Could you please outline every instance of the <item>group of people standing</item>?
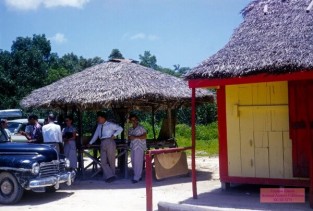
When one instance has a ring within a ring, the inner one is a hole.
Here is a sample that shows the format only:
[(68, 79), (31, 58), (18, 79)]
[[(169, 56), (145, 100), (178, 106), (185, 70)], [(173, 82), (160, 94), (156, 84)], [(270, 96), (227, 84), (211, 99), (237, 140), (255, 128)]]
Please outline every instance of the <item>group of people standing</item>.
[(28, 132), (22, 131), (21, 130), (20, 134), (24, 135), (27, 139), (29, 143), (42, 143), (54, 145), (54, 146), (58, 153), (62, 152), (70, 161), (70, 169), (77, 169), (77, 157), (76, 142), (75, 144), (76, 138), (76, 129), (72, 124), (74, 119), (70, 116), (65, 117), (65, 126), (61, 131), (61, 126), (55, 123), (55, 116), (51, 113), (42, 127), (38, 121), (38, 116), (34, 115), (30, 115), (28, 118)]
[[(28, 118), (28, 128), (27, 132), (23, 131), (19, 133), (26, 137), (29, 143), (42, 143), (54, 145), (55, 149), (59, 152), (63, 153), (70, 161), (70, 166), (73, 170), (77, 168), (77, 154), (76, 141), (77, 131), (73, 124), (73, 119), (70, 115), (65, 117), (65, 126), (61, 130), (61, 126), (55, 123), (55, 116), (51, 113), (47, 119), (47, 120), (43, 126), (40, 125), (38, 121), (38, 116), (34, 115), (30, 115)], [(103, 177), (105, 181), (109, 183), (114, 181), (116, 179), (115, 172), (115, 163), (116, 147), (115, 138), (122, 133), (123, 128), (117, 124), (107, 121), (107, 115), (103, 112), (97, 112), (97, 127), (88, 145), (89, 146), (96, 142), (99, 138), (101, 142), (100, 147), (100, 153), (101, 165), (103, 172)], [(128, 140), (130, 141), (131, 157), (131, 161), (134, 173), (132, 180), (133, 184), (139, 182), (142, 178), (142, 174), (144, 159), (144, 153), (146, 149), (146, 141), (147, 133), (143, 126), (139, 124), (138, 116), (133, 114), (129, 116), (129, 120), (132, 125), (128, 132)], [(6, 122), (2, 123), (1, 120), (1, 128), (4, 127)]]
[[(103, 112), (97, 112), (97, 119), (98, 125), (94, 134), (88, 145), (89, 146), (93, 144), (99, 138), (101, 142), (100, 149), (100, 153), (101, 165), (103, 172), (103, 177), (105, 181), (109, 183), (114, 181), (116, 179), (115, 174), (115, 164), (116, 144), (114, 140), (124, 129), (117, 124), (107, 121), (107, 115)], [(141, 180), (143, 167), (144, 152), (146, 149), (146, 138), (147, 132), (139, 123), (138, 117), (135, 115), (130, 115), (129, 119), (133, 126), (129, 129), (128, 138), (130, 142), (131, 154), (131, 158), (132, 166), (134, 171), (134, 175), (132, 181), (134, 184)]]

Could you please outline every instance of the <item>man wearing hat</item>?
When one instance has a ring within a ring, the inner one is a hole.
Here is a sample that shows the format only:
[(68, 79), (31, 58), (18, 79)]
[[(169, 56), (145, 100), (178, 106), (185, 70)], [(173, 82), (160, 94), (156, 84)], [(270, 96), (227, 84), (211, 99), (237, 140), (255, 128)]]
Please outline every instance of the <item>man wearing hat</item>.
[(115, 137), (119, 135), (123, 130), (123, 128), (116, 124), (107, 121), (107, 117), (105, 113), (103, 112), (98, 112), (97, 115), (97, 119), (98, 125), (94, 134), (92, 138), (89, 143), (89, 147), (92, 144), (99, 138), (101, 141), (100, 151), (101, 155), (101, 165), (103, 172), (103, 176), (105, 180), (105, 181), (109, 183), (114, 181), (115, 179), (115, 163), (116, 145), (115, 140), (114, 142)]
[(60, 146), (62, 143), (62, 134), (60, 125), (58, 125), (54, 123), (55, 119), (55, 116), (52, 114), (51, 113), (48, 117), (48, 124), (47, 124), (42, 127), (43, 141), (46, 144), (53, 144), (58, 152), (59, 154), (60, 152)]

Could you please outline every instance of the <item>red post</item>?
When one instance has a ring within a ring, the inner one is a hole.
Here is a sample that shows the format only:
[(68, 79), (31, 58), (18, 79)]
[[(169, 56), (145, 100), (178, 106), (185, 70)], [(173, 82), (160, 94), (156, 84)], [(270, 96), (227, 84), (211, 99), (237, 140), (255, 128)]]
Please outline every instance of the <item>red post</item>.
[(310, 208), (313, 208), (313, 144), (311, 139), (310, 148), (310, 162), (309, 160), (310, 166), (310, 180), (309, 195), (309, 200)]
[(191, 123), (192, 141), (192, 178), (192, 182), (193, 198), (196, 199), (197, 199), (197, 186), (196, 169), (195, 156), (196, 138), (196, 125), (195, 127), (196, 121), (196, 95), (195, 88), (192, 88), (192, 112)]
[(217, 91), (217, 102), (218, 120), (218, 124), (219, 144), (219, 160), (220, 178), (221, 182), (225, 182), (225, 178), (228, 177), (228, 165), (227, 144), (227, 132), (226, 111), (226, 93), (225, 86), (221, 86)]
[(146, 171), (145, 169), (146, 175), (146, 179), (145, 177), (146, 183), (146, 211), (153, 211), (152, 191), (152, 161), (151, 155), (149, 151), (147, 151), (145, 156), (146, 166)]

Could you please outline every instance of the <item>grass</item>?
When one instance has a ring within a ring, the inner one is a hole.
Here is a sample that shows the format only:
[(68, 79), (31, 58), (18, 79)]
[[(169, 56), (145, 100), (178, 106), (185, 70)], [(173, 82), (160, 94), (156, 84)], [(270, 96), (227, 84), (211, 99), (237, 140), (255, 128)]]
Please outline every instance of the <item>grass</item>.
[[(213, 156), (218, 155), (218, 136), (217, 123), (215, 122), (208, 125), (197, 125), (196, 128), (196, 154), (200, 156)], [(176, 139), (178, 143), (178, 146), (182, 147), (191, 146), (191, 129), (188, 125), (182, 124), (180, 124), (176, 126)]]
[[(196, 154), (201, 156), (213, 156), (218, 155), (218, 137), (217, 122), (213, 122), (213, 123), (206, 125), (197, 125), (196, 128)], [(178, 124), (176, 127), (176, 139), (179, 147), (186, 147), (191, 146), (191, 127), (185, 124)], [(148, 133), (148, 138), (153, 138), (152, 126), (149, 123), (145, 122), (140, 123), (144, 126)], [(156, 126), (155, 131), (156, 129), (156, 134), (158, 134), (160, 130), (160, 126)], [(187, 151), (188, 154), (191, 151)]]

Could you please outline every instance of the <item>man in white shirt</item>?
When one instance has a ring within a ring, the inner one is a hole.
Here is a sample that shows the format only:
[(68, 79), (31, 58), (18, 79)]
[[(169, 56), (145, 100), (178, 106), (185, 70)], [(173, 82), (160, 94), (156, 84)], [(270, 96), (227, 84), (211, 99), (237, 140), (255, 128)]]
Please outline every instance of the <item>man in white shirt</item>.
[(89, 143), (89, 146), (95, 142), (98, 138), (101, 140), (100, 153), (101, 151), (101, 164), (105, 181), (109, 183), (114, 181), (115, 179), (115, 163), (116, 145), (115, 140), (114, 142), (115, 137), (119, 135), (123, 130), (123, 128), (118, 125), (111, 122), (108, 122), (107, 119), (106, 114), (103, 112), (98, 112), (97, 115), (98, 126), (92, 138)]
[(45, 144), (53, 144), (58, 152), (59, 154), (60, 152), (60, 145), (62, 142), (62, 134), (60, 125), (54, 124), (55, 118), (53, 114), (50, 114), (48, 117), (48, 124), (44, 125), (42, 128), (43, 140)]

